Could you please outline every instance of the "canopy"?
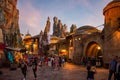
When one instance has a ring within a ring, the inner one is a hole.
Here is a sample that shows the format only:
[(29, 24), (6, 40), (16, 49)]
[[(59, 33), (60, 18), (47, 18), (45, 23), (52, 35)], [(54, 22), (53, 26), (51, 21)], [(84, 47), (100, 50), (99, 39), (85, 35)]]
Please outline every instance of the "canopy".
[(22, 48), (17, 48), (5, 47), (7, 50), (15, 51), (26, 52), (26, 49)]

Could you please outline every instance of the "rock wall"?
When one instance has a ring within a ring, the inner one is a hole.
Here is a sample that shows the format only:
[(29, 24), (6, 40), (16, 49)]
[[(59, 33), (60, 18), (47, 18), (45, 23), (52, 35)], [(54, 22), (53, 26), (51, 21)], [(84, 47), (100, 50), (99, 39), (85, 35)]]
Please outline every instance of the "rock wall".
[(16, 7), (17, 3), (17, 0), (0, 0), (0, 28), (2, 29), (3, 33), (4, 42), (7, 46), (16, 47), (21, 46), (19, 45), (20, 43), (19, 41), (20, 37), (20, 33), (18, 21), (19, 19), (19, 11)]

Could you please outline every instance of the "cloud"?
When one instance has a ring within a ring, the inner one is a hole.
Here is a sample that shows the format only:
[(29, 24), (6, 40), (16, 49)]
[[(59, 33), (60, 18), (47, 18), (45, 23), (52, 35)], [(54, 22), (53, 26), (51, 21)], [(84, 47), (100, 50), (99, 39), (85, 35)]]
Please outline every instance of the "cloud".
[(69, 0), (70, 5), (72, 6), (76, 6), (80, 5), (86, 7), (91, 7), (91, 5), (88, 0)]
[(112, 0), (103, 0), (99, 1), (93, 0), (52, 0), (52, 2), (49, 2), (49, 0), (23, 0), (19, 0), (19, 2), (23, 1), (21, 2), (23, 3), (19, 3), (20, 17), (20, 26), (22, 23), (21, 29), (23, 30), (27, 29), (26, 32), (29, 28), (30, 34), (32, 30), (32, 33), (36, 34), (40, 32), (40, 30), (43, 30), (46, 23), (47, 16), (50, 16), (51, 20), (51, 30), (52, 32), (53, 21), (53, 17), (56, 16), (63, 21), (61, 22), (64, 23), (68, 25), (69, 28), (72, 25), (70, 24), (75, 24), (79, 27), (85, 25), (85, 24), (89, 24), (95, 26), (102, 24), (103, 24), (104, 21), (102, 11), (104, 7), (107, 3), (111, 1)]
[(28, 0), (27, 3), (26, 1), (23, 5), (22, 3), (19, 8), (20, 8), (20, 19), (21, 23), (25, 24), (26, 25), (28, 26), (26, 27), (33, 28), (37, 28), (40, 23), (41, 15), (40, 16), (40, 11), (35, 8), (34, 7)]

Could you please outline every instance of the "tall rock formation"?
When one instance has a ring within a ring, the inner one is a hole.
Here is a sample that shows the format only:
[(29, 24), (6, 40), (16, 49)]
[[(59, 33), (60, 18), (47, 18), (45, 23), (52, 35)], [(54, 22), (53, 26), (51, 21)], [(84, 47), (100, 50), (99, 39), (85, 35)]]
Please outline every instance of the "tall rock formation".
[(21, 46), (21, 42), (20, 31), (18, 22), (19, 18), (19, 11), (16, 7), (17, 3), (17, 0), (0, 0), (0, 27), (2, 30), (3, 34), (4, 42), (7, 46), (14, 47), (20, 47)]
[(65, 37), (67, 33), (66, 28), (67, 30), (67, 25), (66, 24), (62, 25), (62, 23), (60, 19), (59, 21), (57, 17), (54, 17), (53, 20), (54, 24), (53, 22), (53, 36), (60, 37), (60, 38), (64, 38)]

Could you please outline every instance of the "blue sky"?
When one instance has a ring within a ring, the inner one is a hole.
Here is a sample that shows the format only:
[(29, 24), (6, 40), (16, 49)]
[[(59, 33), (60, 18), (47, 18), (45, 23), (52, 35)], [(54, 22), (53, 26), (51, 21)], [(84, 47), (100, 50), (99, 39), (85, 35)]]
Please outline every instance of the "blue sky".
[(50, 34), (52, 34), (53, 21), (53, 17), (56, 16), (61, 20), (62, 24), (66, 24), (68, 27), (68, 32), (72, 24), (76, 24), (77, 27), (82, 27), (80, 26), (88, 25), (95, 26), (95, 27), (104, 23), (103, 9), (111, 0), (18, 0), (17, 5), (17, 9), (19, 9), (19, 22), (20, 32), (24, 34), (26, 34), (28, 30), (31, 35), (35, 35), (40, 33), (41, 30), (44, 30), (46, 24), (47, 18), (49, 15), (51, 22), (51, 27)]

